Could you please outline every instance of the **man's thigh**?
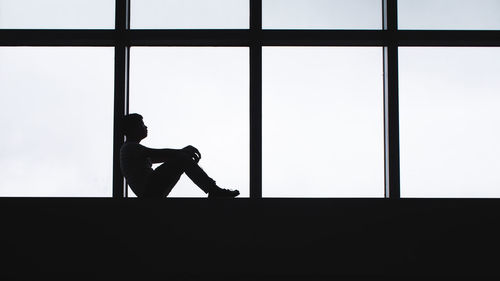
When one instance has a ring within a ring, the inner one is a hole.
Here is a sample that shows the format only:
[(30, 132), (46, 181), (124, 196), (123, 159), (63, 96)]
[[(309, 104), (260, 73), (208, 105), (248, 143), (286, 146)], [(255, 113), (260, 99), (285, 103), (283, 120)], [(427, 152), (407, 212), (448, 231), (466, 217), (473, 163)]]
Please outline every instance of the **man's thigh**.
[(144, 197), (163, 197), (167, 196), (179, 180), (183, 173), (183, 169), (179, 166), (172, 163), (164, 163), (155, 169), (150, 177), (144, 193)]

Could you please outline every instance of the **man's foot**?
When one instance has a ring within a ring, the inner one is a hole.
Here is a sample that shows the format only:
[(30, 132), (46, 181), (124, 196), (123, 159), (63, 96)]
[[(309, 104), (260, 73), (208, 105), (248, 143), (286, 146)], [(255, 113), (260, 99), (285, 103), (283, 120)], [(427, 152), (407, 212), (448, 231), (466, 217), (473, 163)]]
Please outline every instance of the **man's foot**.
[(233, 190), (225, 189), (217, 187), (217, 188), (210, 192), (209, 191), (208, 198), (233, 198), (239, 195), (241, 193), (237, 190)]

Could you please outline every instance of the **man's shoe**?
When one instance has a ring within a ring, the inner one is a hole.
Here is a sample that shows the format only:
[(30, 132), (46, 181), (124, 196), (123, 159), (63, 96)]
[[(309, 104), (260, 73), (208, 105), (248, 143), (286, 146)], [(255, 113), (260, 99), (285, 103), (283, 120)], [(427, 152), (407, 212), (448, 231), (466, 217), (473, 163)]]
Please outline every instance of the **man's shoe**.
[(233, 198), (239, 195), (241, 193), (237, 190), (232, 190), (220, 188), (216, 188), (208, 194), (208, 198)]

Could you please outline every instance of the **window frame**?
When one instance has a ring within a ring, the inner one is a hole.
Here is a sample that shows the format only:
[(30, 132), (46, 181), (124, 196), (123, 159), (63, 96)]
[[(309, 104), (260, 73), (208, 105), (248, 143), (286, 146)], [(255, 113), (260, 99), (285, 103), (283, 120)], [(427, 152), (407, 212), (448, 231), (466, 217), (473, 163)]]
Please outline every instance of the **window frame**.
[(250, 53), (250, 110), (250, 199), (262, 199), (262, 46), (364, 46), (383, 47), (384, 84), (384, 136), (385, 198), (400, 199), (399, 135), (398, 80), (398, 48), (404, 46), (444, 46), (448, 47), (469, 46), (500, 46), (500, 30), (398, 30), (398, 17), (397, 0), (382, 0), (382, 30), (278, 30), (262, 29), (262, 0), (249, 0), (250, 18), (250, 29), (144, 30), (130, 30), (130, 0), (115, 0), (115, 29), (110, 30), (94, 29), (84, 30), (40, 29), (0, 29), (0, 46), (109, 46), (115, 48), (114, 99), (113, 166), (113, 198), (127, 197), (127, 189), (119, 165), (119, 149), (124, 140), (119, 125), (120, 118), (128, 112), (129, 78), (129, 51), (131, 46), (232, 46), (249, 47)]

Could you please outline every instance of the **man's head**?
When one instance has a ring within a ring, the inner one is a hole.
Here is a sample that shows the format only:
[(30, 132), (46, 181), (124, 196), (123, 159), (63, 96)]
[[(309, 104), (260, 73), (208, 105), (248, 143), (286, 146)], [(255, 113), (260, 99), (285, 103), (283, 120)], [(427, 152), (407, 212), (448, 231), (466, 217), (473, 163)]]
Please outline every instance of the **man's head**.
[(143, 117), (140, 114), (134, 113), (126, 115), (122, 119), (122, 125), (123, 131), (126, 136), (128, 141), (129, 140), (139, 141), (147, 137), (148, 130), (143, 121)]

